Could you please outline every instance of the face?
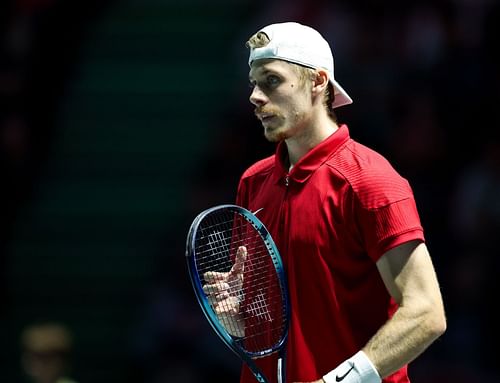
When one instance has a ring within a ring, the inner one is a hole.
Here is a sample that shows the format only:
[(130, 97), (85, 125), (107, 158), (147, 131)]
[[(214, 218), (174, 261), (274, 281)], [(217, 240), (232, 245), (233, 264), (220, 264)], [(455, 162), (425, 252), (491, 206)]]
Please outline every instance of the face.
[(304, 132), (308, 125), (312, 112), (311, 93), (308, 89), (307, 82), (301, 81), (298, 73), (291, 64), (281, 60), (257, 60), (252, 63), (249, 75), (249, 79), (252, 89), (250, 101), (255, 107), (255, 114), (263, 125), (265, 137), (272, 142), (276, 142), (293, 137)]

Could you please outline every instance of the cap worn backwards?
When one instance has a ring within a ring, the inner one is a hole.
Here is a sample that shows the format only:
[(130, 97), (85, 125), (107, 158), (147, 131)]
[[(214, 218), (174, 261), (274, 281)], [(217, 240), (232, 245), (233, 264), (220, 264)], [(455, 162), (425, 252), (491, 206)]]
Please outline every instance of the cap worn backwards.
[(260, 59), (279, 59), (315, 69), (321, 68), (328, 71), (331, 83), (334, 89), (335, 99), (332, 105), (333, 109), (353, 102), (351, 98), (334, 78), (334, 64), (332, 52), (328, 43), (319, 32), (312, 28), (295, 22), (285, 22), (266, 26), (258, 31), (266, 34), (270, 41), (266, 46), (250, 49), (248, 64), (251, 65), (253, 61)]

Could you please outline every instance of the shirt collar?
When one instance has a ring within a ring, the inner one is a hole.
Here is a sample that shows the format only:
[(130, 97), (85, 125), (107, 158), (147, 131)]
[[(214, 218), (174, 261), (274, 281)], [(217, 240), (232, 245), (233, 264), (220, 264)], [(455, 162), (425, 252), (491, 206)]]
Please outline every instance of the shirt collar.
[(312, 149), (296, 163), (290, 172), (288, 172), (288, 154), (286, 144), (283, 140), (278, 145), (276, 151), (274, 177), (276, 182), (281, 182), (283, 178), (288, 175), (293, 181), (301, 183), (306, 181), (312, 174), (317, 169), (327, 160), (331, 157), (334, 152), (350, 138), (348, 128), (345, 124), (339, 126), (339, 129), (332, 134), (319, 144)]

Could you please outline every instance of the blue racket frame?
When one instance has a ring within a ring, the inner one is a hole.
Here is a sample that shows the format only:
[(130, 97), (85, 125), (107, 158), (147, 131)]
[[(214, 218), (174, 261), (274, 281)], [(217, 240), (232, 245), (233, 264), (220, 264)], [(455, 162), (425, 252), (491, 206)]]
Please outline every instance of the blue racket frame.
[[(189, 229), (186, 246), (186, 254), (190, 279), (192, 284), (199, 304), (208, 321), (214, 330), (226, 345), (244, 361), (253, 373), (258, 382), (263, 383), (268, 383), (268, 381), (257, 366), (253, 359), (267, 356), (276, 352), (279, 352), (278, 373), (278, 382), (285, 382), (285, 346), (288, 333), (288, 329), (290, 317), (290, 310), (288, 290), (283, 263), (280, 254), (274, 241), (264, 224), (250, 211), (240, 206), (231, 204), (225, 204), (212, 207), (200, 213), (193, 221)], [(231, 336), (221, 324), (216, 314), (212, 308), (203, 290), (202, 282), (199, 277), (199, 271), (196, 264), (196, 248), (195, 244), (197, 231), (201, 221), (208, 215), (218, 210), (226, 210), (238, 213), (246, 219), (256, 230), (263, 240), (269, 252), (273, 264), (277, 272), (280, 288), (284, 298), (284, 310), (286, 317), (286, 321), (282, 339), (273, 347), (269, 349), (257, 352), (249, 352), (242, 349), (238, 342), (238, 338)]]

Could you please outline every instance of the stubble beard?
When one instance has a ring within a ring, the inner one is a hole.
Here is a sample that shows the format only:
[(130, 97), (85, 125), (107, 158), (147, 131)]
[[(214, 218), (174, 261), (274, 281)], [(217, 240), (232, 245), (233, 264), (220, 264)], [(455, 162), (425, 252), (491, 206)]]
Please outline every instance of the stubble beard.
[(289, 134), (288, 129), (286, 126), (286, 121), (285, 116), (279, 113), (275, 113), (276, 117), (275, 118), (279, 121), (274, 121), (275, 125), (264, 126), (264, 135), (266, 139), (270, 142), (275, 143), (285, 140)]
[(280, 114), (279, 117), (280, 123), (276, 125), (272, 126), (264, 126), (264, 135), (266, 139), (270, 142), (275, 143), (283, 141), (292, 137), (297, 132), (304, 123), (304, 115), (296, 111), (294, 111), (292, 116), (288, 116), (286, 117)]
[(272, 143), (276, 143), (282, 141), (287, 138), (285, 132), (280, 128), (282, 127), (264, 127), (264, 135), (267, 140)]

